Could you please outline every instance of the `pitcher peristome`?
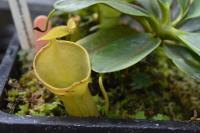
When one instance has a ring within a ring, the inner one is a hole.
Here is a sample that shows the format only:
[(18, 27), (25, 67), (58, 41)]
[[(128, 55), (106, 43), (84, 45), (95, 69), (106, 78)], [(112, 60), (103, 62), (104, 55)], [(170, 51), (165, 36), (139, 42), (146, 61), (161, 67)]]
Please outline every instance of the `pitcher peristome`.
[(53, 93), (58, 96), (62, 100), (67, 111), (69, 115), (74, 116), (83, 117), (94, 116), (98, 116), (97, 108), (88, 88), (88, 83), (90, 82), (91, 68), (88, 54), (83, 47), (72, 42), (60, 40), (51, 40), (49, 44), (40, 50), (36, 55), (33, 64), (34, 71), (38, 79)]

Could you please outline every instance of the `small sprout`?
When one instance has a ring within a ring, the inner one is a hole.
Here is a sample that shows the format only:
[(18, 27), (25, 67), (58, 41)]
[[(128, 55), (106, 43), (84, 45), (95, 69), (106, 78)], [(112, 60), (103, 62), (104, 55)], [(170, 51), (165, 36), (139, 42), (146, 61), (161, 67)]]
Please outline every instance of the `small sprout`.
[(171, 119), (167, 116), (162, 114), (158, 114), (152, 118), (154, 119), (152, 120), (169, 120)]
[(136, 113), (134, 117), (136, 119), (146, 119), (145, 112), (144, 111), (140, 111)]
[(29, 105), (27, 104), (23, 104), (25, 105), (20, 105), (19, 107), (19, 111), (15, 114), (19, 115), (23, 115), (22, 116), (27, 114), (29, 110)]

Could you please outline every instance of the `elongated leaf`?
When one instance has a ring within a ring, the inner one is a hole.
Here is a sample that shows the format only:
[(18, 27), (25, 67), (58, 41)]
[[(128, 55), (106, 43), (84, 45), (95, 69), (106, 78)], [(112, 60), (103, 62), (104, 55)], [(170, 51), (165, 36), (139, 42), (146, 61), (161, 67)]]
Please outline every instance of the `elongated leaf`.
[(199, 55), (200, 55), (200, 33), (185, 33), (187, 34), (182, 34), (178, 35), (182, 42), (192, 49), (194, 51)]
[(188, 8), (189, 4), (189, 0), (178, 0), (180, 7), (181, 12), (184, 14), (184, 13)]
[(178, 28), (184, 31), (191, 32), (196, 32), (200, 31), (200, 16), (199, 18), (195, 18), (188, 20), (187, 20)]
[(160, 12), (161, 14), (160, 10), (159, 5), (157, 1), (158, 0), (137, 0), (143, 7), (152, 13), (156, 16), (160, 16), (161, 15)]
[(59, 0), (55, 2), (54, 7), (55, 9), (64, 11), (69, 12), (77, 11), (78, 10), (89, 7), (90, 6), (97, 4), (105, 4), (117, 10), (118, 10), (123, 13), (136, 16), (148, 16), (148, 14), (141, 8), (137, 6), (129, 4), (129, 3), (122, 0)]
[(171, 9), (171, 20), (175, 20), (178, 16), (180, 12), (180, 8), (181, 8), (177, 1), (175, 0), (172, 2)]
[(200, 0), (193, 0), (193, 2), (190, 8), (186, 18), (187, 19), (195, 18), (200, 17), (200, 7), (199, 9), (200, 5)]
[(166, 54), (173, 62), (179, 69), (186, 73), (190, 75), (194, 78), (198, 80), (200, 80), (200, 57), (196, 54), (190, 50), (185, 47), (176, 45), (165, 45), (164, 48), (164, 50)]
[[(101, 73), (105, 73), (117, 71), (124, 69), (131, 66), (135, 64), (141, 60), (154, 50), (154, 49), (158, 47), (160, 43), (160, 40), (152, 37), (150, 34), (144, 33), (137, 33), (129, 35), (123, 37), (119, 37), (116, 39), (106, 39), (108, 34), (113, 34), (115, 33), (102, 32), (100, 33), (104, 35), (97, 34), (97, 35), (103, 37), (101, 38), (94, 36), (91, 38), (84, 40), (84, 44), (82, 43), (83, 45), (89, 52), (92, 63), (92, 69), (97, 72)], [(101, 39), (95, 43), (91, 40), (95, 40), (95, 38)], [(88, 48), (92, 47), (92, 49), (88, 49)]]

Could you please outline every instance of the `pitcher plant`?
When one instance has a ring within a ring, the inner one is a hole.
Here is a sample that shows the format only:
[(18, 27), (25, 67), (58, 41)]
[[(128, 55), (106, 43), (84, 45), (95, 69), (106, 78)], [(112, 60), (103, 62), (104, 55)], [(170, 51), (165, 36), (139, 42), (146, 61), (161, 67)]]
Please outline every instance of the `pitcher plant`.
[(89, 56), (85, 49), (81, 46), (75, 43), (68, 41), (60, 40), (56, 39), (65, 36), (72, 33), (75, 28), (75, 22), (71, 19), (69, 21), (67, 26), (61, 26), (54, 28), (39, 40), (50, 40), (49, 44), (41, 49), (36, 55), (33, 63), (34, 71), (37, 77), (49, 90), (60, 98), (63, 103), (68, 114), (72, 116), (86, 117), (91, 116), (98, 116), (97, 108), (88, 88), (88, 84), (90, 81), (91, 70)]

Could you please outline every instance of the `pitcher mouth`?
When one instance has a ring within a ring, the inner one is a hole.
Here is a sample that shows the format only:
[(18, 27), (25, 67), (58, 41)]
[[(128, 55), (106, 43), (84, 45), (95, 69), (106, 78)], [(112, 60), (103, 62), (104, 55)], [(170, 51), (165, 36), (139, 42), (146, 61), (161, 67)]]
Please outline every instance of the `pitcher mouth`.
[(36, 64), (37, 58), (42, 52), (44, 50), (48, 48), (49, 46), (50, 48), (50, 44), (47, 45), (40, 49), (36, 54), (33, 61), (33, 69), (36, 76), (47, 88), (48, 86), (48, 88), (50, 91), (59, 95), (63, 95), (62, 94), (67, 92), (71, 92), (71, 89), (75, 88), (80, 85), (84, 83), (90, 82), (91, 70), (90, 62), (88, 53), (87, 52), (82, 46), (72, 42), (60, 40), (55, 40), (60, 42), (62, 43), (64, 42), (69, 44), (72, 45), (76, 46), (82, 49), (83, 50), (88, 61), (88, 70), (89, 70), (86, 76), (81, 80), (77, 82), (74, 82), (70, 85), (66, 87), (56, 87), (48, 83), (44, 80), (41, 77), (36, 68)]

